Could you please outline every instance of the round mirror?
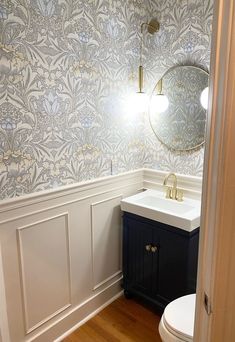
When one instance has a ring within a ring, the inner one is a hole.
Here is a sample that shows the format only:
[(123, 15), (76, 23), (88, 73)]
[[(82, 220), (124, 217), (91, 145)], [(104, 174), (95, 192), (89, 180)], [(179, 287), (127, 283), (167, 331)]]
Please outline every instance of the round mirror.
[(150, 102), (149, 117), (151, 126), (155, 134), (160, 141), (168, 147), (174, 150), (181, 151), (187, 151), (198, 147), (204, 143), (206, 116), (206, 112), (208, 97), (208, 82), (209, 76), (207, 72), (200, 68), (192, 66), (177, 66), (168, 70), (157, 83), (153, 91)]

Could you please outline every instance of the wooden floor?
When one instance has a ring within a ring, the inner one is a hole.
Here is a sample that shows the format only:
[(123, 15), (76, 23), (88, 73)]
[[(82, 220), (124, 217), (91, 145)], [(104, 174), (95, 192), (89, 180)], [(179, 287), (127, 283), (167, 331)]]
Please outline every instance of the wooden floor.
[(126, 299), (123, 296), (115, 301), (86, 323), (69, 336), (62, 341), (67, 342), (118, 342), (116, 341), (127, 342), (133, 341), (140, 342), (161, 342), (161, 340), (158, 331), (158, 326), (160, 317), (155, 313), (131, 299)]

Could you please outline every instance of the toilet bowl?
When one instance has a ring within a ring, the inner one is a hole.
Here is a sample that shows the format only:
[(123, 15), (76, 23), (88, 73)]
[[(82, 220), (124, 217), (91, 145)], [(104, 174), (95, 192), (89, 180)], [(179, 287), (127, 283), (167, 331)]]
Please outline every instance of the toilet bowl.
[(191, 294), (178, 298), (167, 305), (162, 316), (159, 326), (159, 331), (161, 338), (163, 342), (192, 342), (193, 340), (194, 321), (195, 313), (195, 306), (196, 294)]

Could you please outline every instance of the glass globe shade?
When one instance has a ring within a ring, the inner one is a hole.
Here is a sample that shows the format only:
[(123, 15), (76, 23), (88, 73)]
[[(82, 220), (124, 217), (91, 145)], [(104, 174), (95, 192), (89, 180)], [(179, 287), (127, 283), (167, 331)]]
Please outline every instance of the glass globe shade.
[(200, 102), (203, 108), (207, 110), (208, 108), (208, 101), (209, 93), (209, 89), (207, 86), (202, 92), (200, 98)]
[(146, 93), (142, 93), (138, 92), (140, 93), (133, 93), (129, 98), (127, 102), (127, 110), (132, 113), (135, 114), (146, 112), (148, 107), (149, 98)]
[(152, 110), (158, 113), (161, 113), (166, 111), (169, 105), (169, 101), (167, 96), (162, 94), (158, 94), (154, 96), (153, 97), (151, 103), (151, 110)]

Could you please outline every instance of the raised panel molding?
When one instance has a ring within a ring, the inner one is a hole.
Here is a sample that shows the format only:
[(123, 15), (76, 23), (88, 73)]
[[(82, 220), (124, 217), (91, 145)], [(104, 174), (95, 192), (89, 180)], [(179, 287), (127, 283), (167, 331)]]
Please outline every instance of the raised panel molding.
[(122, 198), (122, 195), (118, 195), (113, 197), (93, 203), (91, 206), (91, 213), (92, 245), (92, 259), (93, 265), (92, 269), (93, 275), (93, 290), (97, 289), (115, 277), (121, 274), (122, 270), (121, 263), (121, 226), (122, 228), (121, 218), (120, 202)]
[(24, 321), (26, 335), (64, 310), (71, 306), (71, 287), (70, 264), (68, 212), (60, 215), (54, 216), (17, 229), (17, 244), (19, 256), (20, 272), (20, 278), (22, 291), (24, 314)]

